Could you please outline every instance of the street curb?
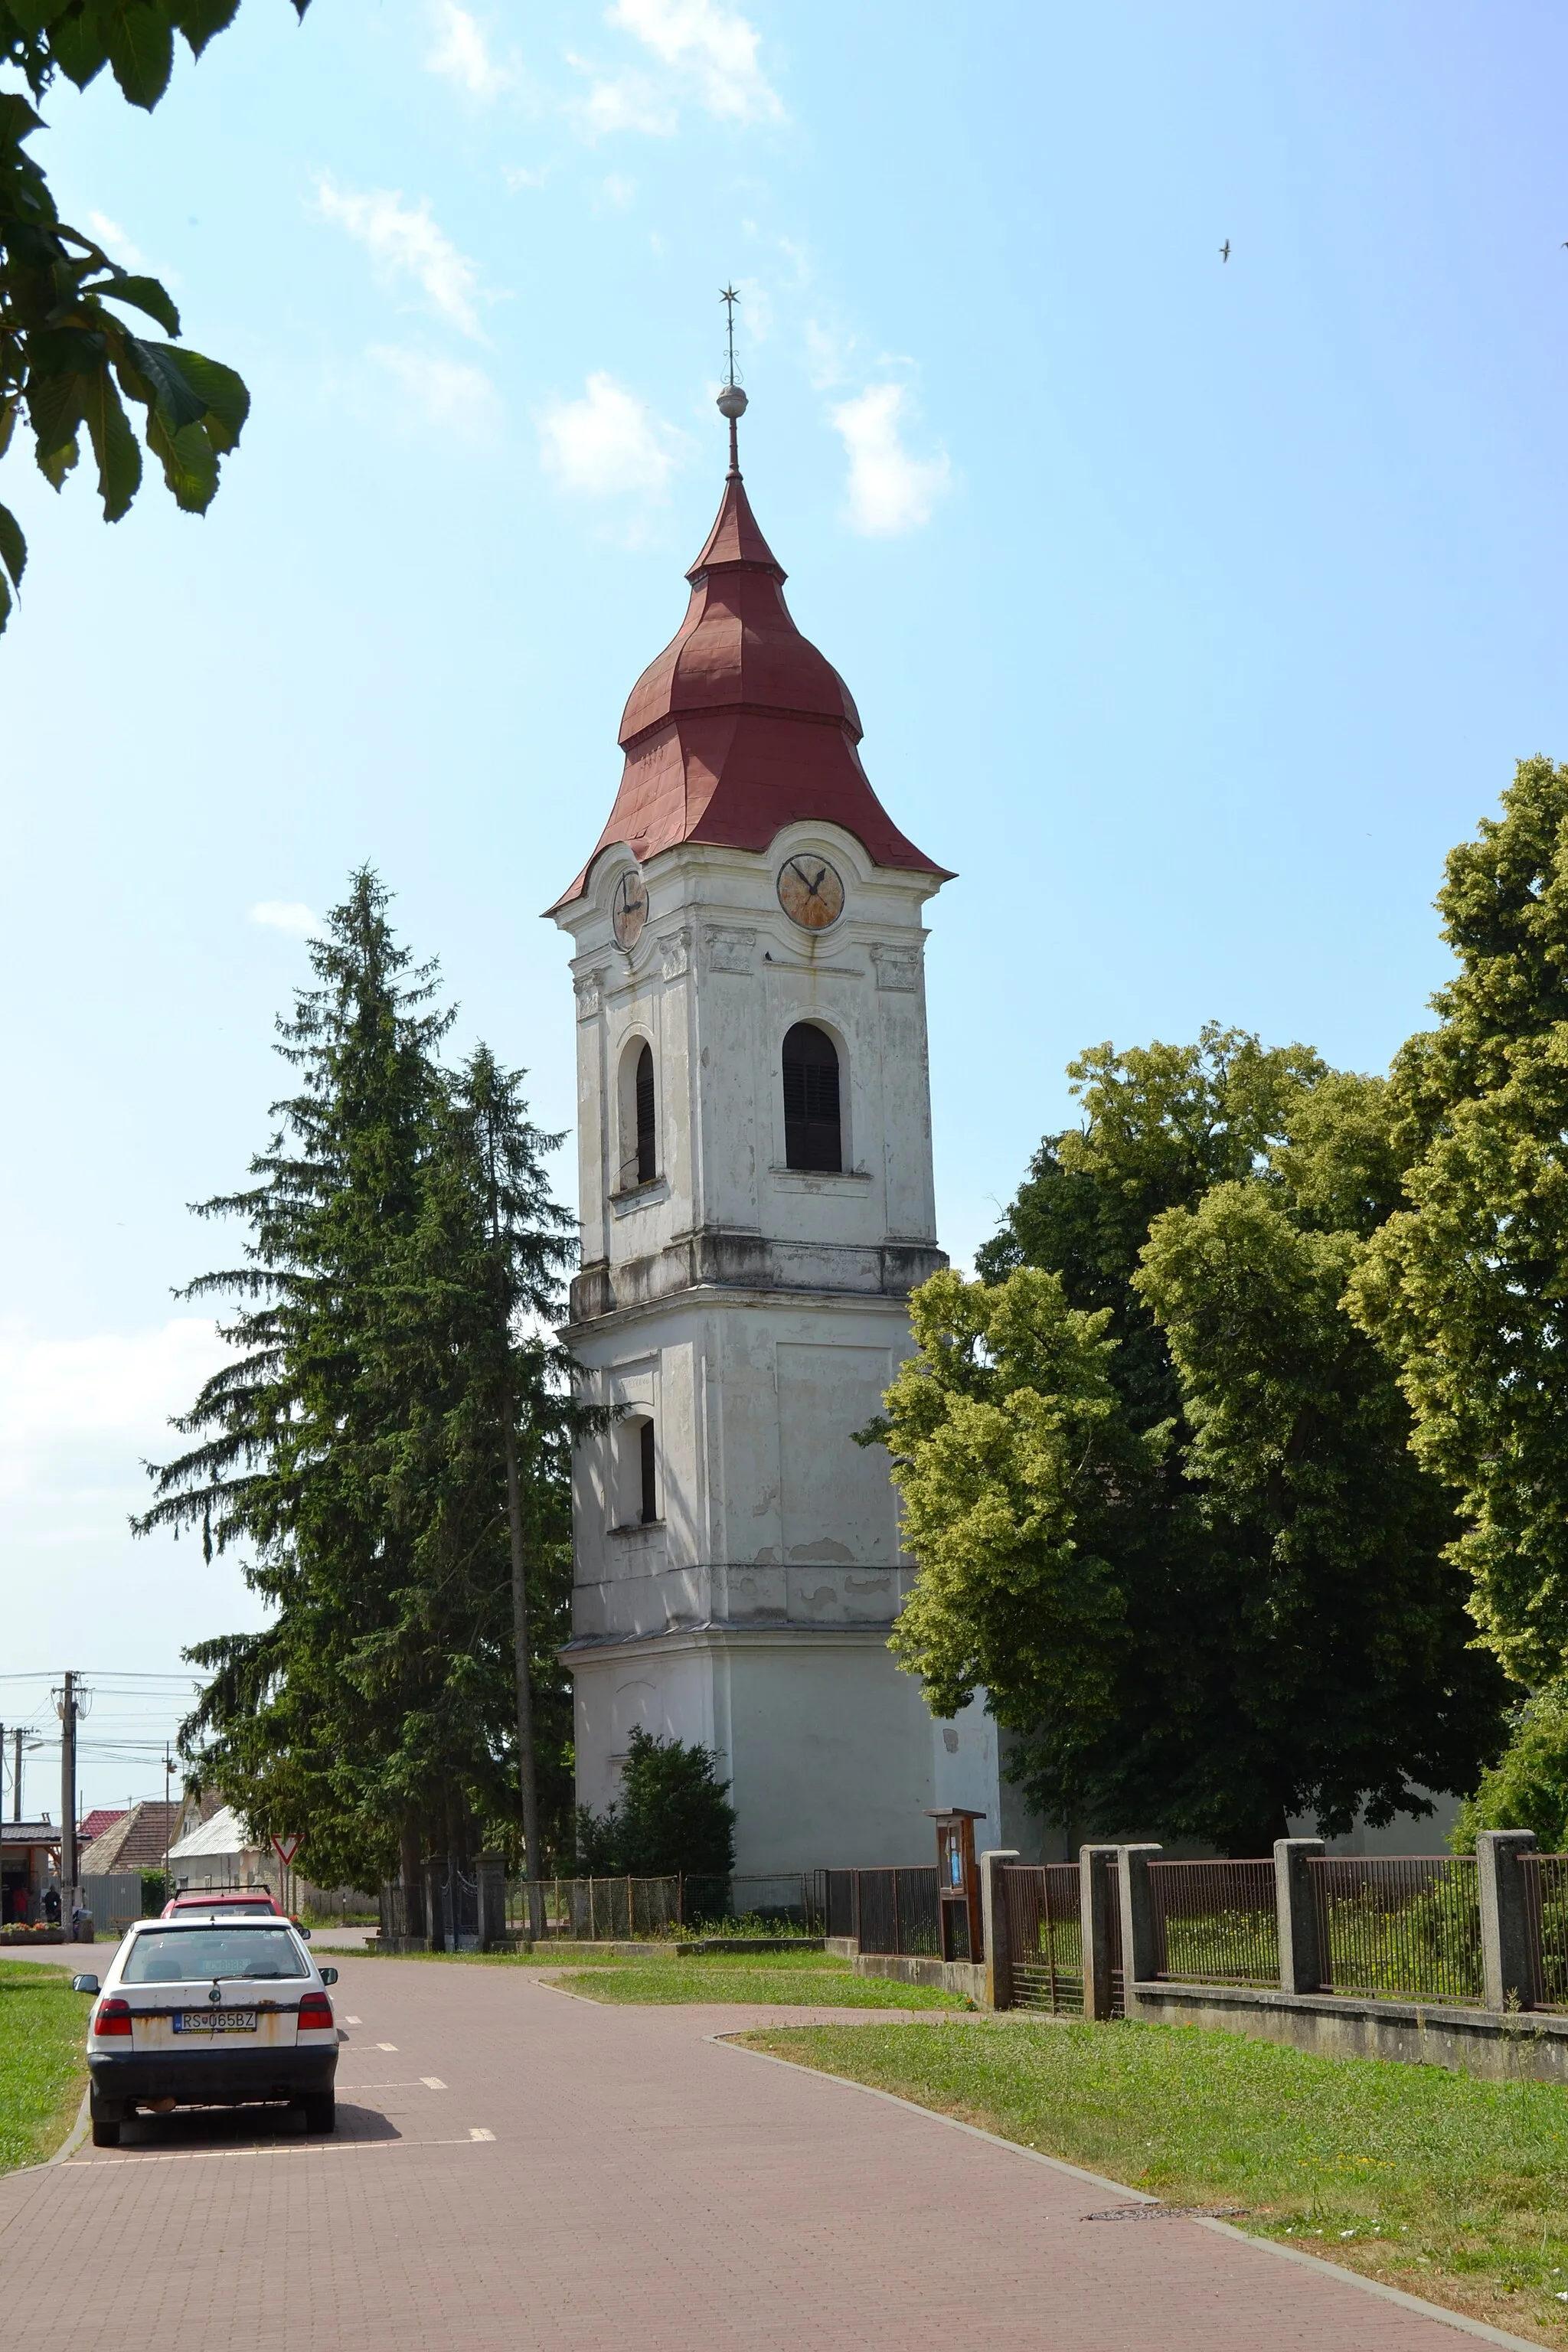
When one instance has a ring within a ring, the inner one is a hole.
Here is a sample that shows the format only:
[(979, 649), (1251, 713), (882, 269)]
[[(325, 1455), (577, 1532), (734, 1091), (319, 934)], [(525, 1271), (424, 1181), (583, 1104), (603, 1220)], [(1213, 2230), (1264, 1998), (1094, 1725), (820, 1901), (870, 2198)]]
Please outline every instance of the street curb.
[(76, 2121), (63, 2144), (47, 2161), (43, 2168), (67, 2161), (87, 2139), (90, 2127), (90, 2090), (84, 2090)]
[[(1189, 2216), (1201, 2227), (1314, 2272), (1326, 2272), (1356, 2288), (1510, 2352), (1542, 2352), (1541, 2342), (1521, 2338), (1373, 2280), (1327, 2259), (1247, 2232), (1215, 2218)], [(891, 2093), (837, 2074), (750, 2048), (729, 2035), (715, 2032), (703, 2038), (746, 2057), (787, 2067), (798, 2074), (811, 2075), (880, 2100), (1096, 2188), (1111, 2190), (1123, 2199), (1157, 2206), (1162, 2200), (1117, 2182)]]

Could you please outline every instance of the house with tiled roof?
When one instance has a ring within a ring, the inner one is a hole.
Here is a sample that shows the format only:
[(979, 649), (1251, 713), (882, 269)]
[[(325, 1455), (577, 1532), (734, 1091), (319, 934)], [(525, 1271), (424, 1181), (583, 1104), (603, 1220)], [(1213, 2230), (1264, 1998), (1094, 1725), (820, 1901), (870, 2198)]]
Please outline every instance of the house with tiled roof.
[(171, 1801), (147, 1801), (133, 1805), (80, 1853), (77, 1868), (81, 1878), (142, 1870), (163, 1870), (168, 1845), (178, 1839), (186, 1810), (184, 1799)]

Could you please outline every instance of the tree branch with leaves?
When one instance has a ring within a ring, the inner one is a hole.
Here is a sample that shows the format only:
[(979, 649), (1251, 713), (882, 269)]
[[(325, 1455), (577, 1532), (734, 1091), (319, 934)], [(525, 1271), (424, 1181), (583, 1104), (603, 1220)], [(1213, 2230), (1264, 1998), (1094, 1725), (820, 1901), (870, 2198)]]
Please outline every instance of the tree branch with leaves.
[[(60, 219), (44, 171), (26, 145), (46, 126), (36, 108), (60, 76), (84, 90), (107, 66), (128, 103), (151, 111), (169, 88), (177, 32), (196, 58), (237, 13), (237, 0), (0, 0), (0, 61), (20, 75), (28, 91), (0, 90), (0, 457), (9, 449), (19, 424), (31, 434), (38, 469), (58, 492), (80, 460), (84, 436), (94, 459), (104, 519), (118, 522), (132, 503), (142, 479), (142, 455), (126, 406), (142, 411), (142, 434), (180, 509), (203, 513), (217, 492), (221, 459), (237, 446), (249, 407), (249, 393), (235, 371), (182, 344), (179, 311), (159, 279), (125, 271), (90, 237)], [(0, 629), (5, 627), (28, 556), (25, 536), (13, 511), (0, 503)], [(150, 318), (172, 341), (155, 341), (138, 330)], [(292, 0), (301, 17), (310, 0)]]

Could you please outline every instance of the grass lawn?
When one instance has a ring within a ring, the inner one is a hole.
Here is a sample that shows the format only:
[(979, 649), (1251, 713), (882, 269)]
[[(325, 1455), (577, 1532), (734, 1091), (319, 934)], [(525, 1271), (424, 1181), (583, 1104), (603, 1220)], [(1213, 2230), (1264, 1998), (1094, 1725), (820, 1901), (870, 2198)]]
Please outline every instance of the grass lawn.
[(964, 2010), (963, 1999), (936, 1990), (856, 1976), (848, 1963), (826, 1953), (709, 1955), (628, 1960), (610, 1967), (563, 1974), (558, 1980), (565, 1989), (604, 2002), (647, 2003), (712, 2002), (848, 2007), (879, 2010)]
[(0, 2171), (39, 2162), (54, 2152), (74, 2122), (86, 2080), (85, 2028), (89, 1998), (71, 1992), (67, 1969), (0, 1959)]
[(1534, 2082), (1489, 2083), (1433, 2068), (1372, 2061), (1332, 2061), (1252, 2039), (1189, 2028), (1036, 2023), (1012, 2020), (926, 2027), (788, 2027), (745, 2035), (748, 2045), (895, 2093), (1175, 2203), (1238, 2206), (1236, 2227), (1289, 2242), (1504, 2329), (1554, 2347), (1568, 2344), (1568, 2091)]
[[(964, 2000), (938, 1990), (855, 1975), (849, 1964), (836, 1956), (812, 1949), (761, 1954), (734, 1953), (683, 1954), (674, 1943), (653, 1958), (605, 1953), (574, 1955), (569, 1944), (539, 1948), (532, 1954), (428, 1953), (368, 1956), (416, 1963), (551, 1970), (567, 1989), (601, 2001), (631, 2003), (767, 2002), (793, 2006), (831, 2006), (885, 2010), (935, 2009), (963, 2011)], [(363, 1957), (344, 1947), (342, 1958)], [(322, 1955), (332, 1948), (323, 1944), (315, 1948)]]

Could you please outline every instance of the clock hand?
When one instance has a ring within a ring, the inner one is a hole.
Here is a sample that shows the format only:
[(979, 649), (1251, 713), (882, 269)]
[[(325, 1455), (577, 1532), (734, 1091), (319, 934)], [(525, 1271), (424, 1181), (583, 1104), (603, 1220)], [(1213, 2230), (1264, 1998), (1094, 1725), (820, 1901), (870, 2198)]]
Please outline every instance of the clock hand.
[(808, 881), (807, 886), (810, 895), (816, 898), (820, 892), (820, 887), (827, 870), (826, 865), (818, 870), (815, 879)]

